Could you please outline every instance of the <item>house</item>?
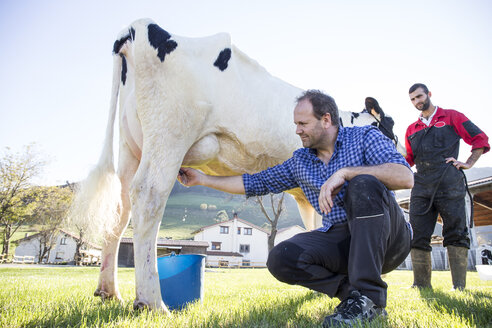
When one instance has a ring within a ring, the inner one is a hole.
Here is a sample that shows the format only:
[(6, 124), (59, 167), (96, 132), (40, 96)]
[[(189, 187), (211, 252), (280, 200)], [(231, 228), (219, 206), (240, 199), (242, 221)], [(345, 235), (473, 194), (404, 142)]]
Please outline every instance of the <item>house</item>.
[[(171, 255), (171, 253), (180, 254), (205, 254), (206, 250), (209, 245), (207, 241), (181, 240), (175, 240), (160, 238), (157, 239), (157, 255), (158, 257)], [(123, 237), (120, 242), (120, 246), (118, 254), (118, 266), (127, 267), (134, 267), (134, 256), (133, 239), (131, 238)]]
[[(206, 252), (207, 258), (206, 262), (208, 266), (242, 267), (265, 267), (268, 256), (268, 231), (251, 223), (241, 219), (235, 214), (233, 219), (226, 221), (203, 227), (193, 233), (195, 241), (208, 241), (210, 245)], [(299, 226), (295, 226), (279, 230), (276, 237), (276, 242), (284, 240), (299, 232), (306, 231)]]
[[(481, 250), (486, 245), (492, 246), (492, 176), (479, 176), (473, 180), (468, 182), (468, 188), (473, 200), (473, 207), (470, 206), (470, 198), (466, 196), (467, 215), (468, 223), (470, 220), (470, 210), (473, 209), (473, 228), (470, 229), (470, 237), (471, 245), (468, 256), (468, 269), (475, 270), (475, 264), (481, 264), (482, 258)], [(449, 267), (445, 248), (442, 244), (442, 222), (439, 216), (433, 236), (431, 244), (432, 248), (432, 266), (434, 270), (447, 270)], [(398, 203), (403, 209), (408, 220), (408, 211), (410, 200), (410, 196), (399, 197)], [(412, 269), (410, 254), (400, 267), (401, 269)], [(480, 168), (486, 173), (490, 172), (490, 168)]]
[(284, 228), (278, 230), (275, 238), (274, 245), (276, 245), (283, 241), (288, 239), (299, 233), (307, 232), (305, 231), (307, 230), (303, 228), (298, 225), (288, 227)]
[(226, 221), (203, 227), (192, 233), (195, 241), (207, 241), (210, 245), (206, 252), (207, 257), (206, 264), (209, 266), (218, 266), (233, 267), (244, 266), (265, 267), (268, 255), (268, 231), (239, 218), (235, 213), (233, 219)]
[[(17, 245), (15, 250), (14, 259), (30, 258), (33, 257), (33, 263), (75, 263), (76, 240), (77, 241), (81, 239), (79, 237), (72, 233), (62, 229), (58, 229), (58, 232), (54, 235), (55, 241), (51, 249), (43, 259), (39, 260), (40, 252), (40, 248), (42, 245), (43, 231), (23, 238), (16, 241)], [(100, 256), (102, 247), (86, 241), (81, 248), (81, 252), (85, 252), (90, 261), (96, 263)]]

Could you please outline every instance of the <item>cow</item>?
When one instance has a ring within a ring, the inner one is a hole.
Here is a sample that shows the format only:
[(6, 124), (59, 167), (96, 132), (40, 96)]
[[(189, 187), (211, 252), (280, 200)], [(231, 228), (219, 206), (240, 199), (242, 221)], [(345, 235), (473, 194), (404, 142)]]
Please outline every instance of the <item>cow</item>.
[[(293, 125), (293, 107), (302, 90), (271, 75), (264, 68), (233, 45), (228, 34), (223, 33), (201, 38), (187, 38), (168, 33), (150, 19), (142, 19), (134, 22), (119, 35), (113, 46), (113, 83), (109, 114), (104, 145), (98, 164), (81, 186), (73, 206), (72, 220), (81, 220), (104, 236), (101, 268), (95, 296), (120, 299), (116, 274), (119, 243), (131, 215), (133, 228), (136, 286), (135, 308), (147, 308), (168, 312), (161, 298), (156, 261), (156, 242), (166, 203), (181, 166), (193, 167), (212, 175), (237, 175), (257, 172), (285, 161), (302, 145)], [(321, 218), (307, 201), (300, 188), (288, 191), (296, 200), (305, 227), (310, 230), (321, 226)], [(346, 126), (371, 124), (377, 121), (370, 113), (340, 112), (342, 124)], [(113, 155), (113, 138), (118, 102), (120, 133), (118, 169), (115, 173)]]

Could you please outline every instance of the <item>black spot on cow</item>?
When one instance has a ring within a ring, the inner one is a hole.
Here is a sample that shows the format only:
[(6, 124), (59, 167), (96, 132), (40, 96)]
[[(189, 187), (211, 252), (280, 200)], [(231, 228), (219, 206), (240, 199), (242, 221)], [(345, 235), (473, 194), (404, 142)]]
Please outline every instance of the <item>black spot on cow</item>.
[(356, 113), (352, 112), (351, 117), (351, 124), (355, 123), (354, 122), (354, 119), (359, 117), (359, 113)]
[(135, 38), (135, 31), (132, 27), (129, 31), (130, 32), (118, 40), (115, 41), (113, 47), (113, 54), (118, 54), (124, 44), (129, 40), (134, 40)]
[(153, 48), (159, 50), (157, 55), (162, 63), (164, 60), (166, 55), (174, 51), (178, 44), (173, 40), (171, 40), (171, 35), (166, 31), (161, 28), (156, 24), (148, 24), (148, 36), (149, 42)]
[(221, 71), (224, 71), (228, 66), (228, 61), (230, 60), (231, 56), (231, 50), (230, 48), (226, 48), (220, 52), (215, 62), (214, 61), (214, 66), (218, 67)]
[(376, 127), (380, 126), (378, 124), (378, 122), (374, 121), (376, 122), (372, 122), (371, 125)]
[(124, 55), (120, 54), (120, 55), (122, 59), (122, 65), (121, 78), (121, 82), (122, 82), (124, 86), (126, 81), (127, 68), (127, 64), (126, 59)]
[(484, 265), (488, 265), (492, 264), (492, 253), (489, 249), (485, 249), (481, 251), (482, 263)]

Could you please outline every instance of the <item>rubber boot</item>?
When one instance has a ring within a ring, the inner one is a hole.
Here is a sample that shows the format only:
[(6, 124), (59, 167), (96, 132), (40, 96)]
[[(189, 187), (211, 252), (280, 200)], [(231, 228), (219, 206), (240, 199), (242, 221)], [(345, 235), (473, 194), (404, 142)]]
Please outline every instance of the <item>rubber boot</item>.
[(414, 282), (412, 287), (421, 288), (432, 288), (431, 283), (432, 262), (431, 261), (431, 252), (421, 250), (417, 249), (411, 249), (411, 255), (412, 263), (414, 278)]
[(466, 277), (468, 261), (468, 249), (464, 247), (451, 246), (447, 246), (448, 259), (452, 277), (453, 287), (456, 290), (461, 290), (465, 289), (466, 281)]

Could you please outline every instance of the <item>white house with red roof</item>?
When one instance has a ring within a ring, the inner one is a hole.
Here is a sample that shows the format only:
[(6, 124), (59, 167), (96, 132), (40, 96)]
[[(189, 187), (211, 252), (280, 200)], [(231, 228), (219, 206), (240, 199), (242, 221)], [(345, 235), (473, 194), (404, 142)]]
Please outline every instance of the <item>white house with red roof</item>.
[[(242, 266), (265, 267), (268, 256), (268, 239), (269, 231), (262, 228), (240, 218), (235, 214), (233, 219), (226, 221), (203, 227), (192, 233), (195, 241), (206, 241), (210, 244), (206, 251), (207, 259), (207, 266), (214, 266), (235, 267)], [(285, 240), (283, 230), (289, 238), (294, 234), (300, 232), (298, 228), (291, 229), (289, 228), (280, 230), (275, 240)], [(303, 231), (305, 230), (299, 227)]]
[(248, 266), (265, 267), (268, 254), (268, 246), (267, 241), (269, 232), (262, 228), (239, 218), (236, 213), (233, 219), (226, 221), (203, 227), (192, 233), (195, 241), (205, 241), (210, 242), (206, 252), (208, 266), (223, 266), (227, 267)]

